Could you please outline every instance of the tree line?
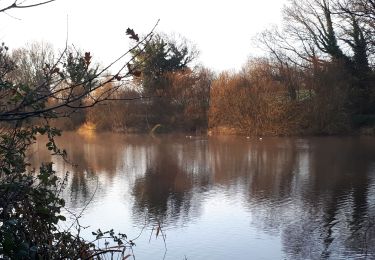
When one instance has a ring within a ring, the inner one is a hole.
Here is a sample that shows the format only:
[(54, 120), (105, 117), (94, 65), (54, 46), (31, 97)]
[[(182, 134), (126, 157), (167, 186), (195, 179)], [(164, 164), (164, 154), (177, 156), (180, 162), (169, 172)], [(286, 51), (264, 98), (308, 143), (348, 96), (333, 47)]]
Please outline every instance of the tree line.
[[(283, 10), (283, 26), (271, 28), (259, 34), (254, 41), (258, 48), (262, 48), (264, 56), (250, 59), (239, 72), (228, 71), (216, 73), (202, 66), (194, 65), (198, 52), (193, 45), (183, 39), (174, 39), (163, 34), (155, 34), (151, 40), (132, 49), (132, 53), (136, 57), (127, 65), (132, 77), (125, 82), (119, 75), (115, 76), (116, 81), (108, 82), (105, 87), (89, 96), (84, 96), (75, 102), (91, 108), (84, 110), (78, 110), (63, 120), (59, 119), (56, 125), (62, 129), (73, 130), (86, 123), (90, 124), (98, 130), (128, 132), (148, 132), (156, 126), (161, 132), (180, 131), (190, 131), (263, 135), (333, 134), (350, 133), (360, 128), (372, 126), (375, 121), (374, 58), (375, 6), (372, 0), (290, 0)], [(36, 81), (43, 68), (43, 63), (50, 58), (44, 49), (15, 50), (12, 55), (23, 73), (17, 73), (18, 81), (28, 83), (32, 79)], [(96, 97), (106, 97), (98, 106), (90, 107)], [(77, 74), (75, 79), (78, 83), (84, 79)], [(50, 98), (47, 102), (60, 102)], [(92, 87), (100, 83), (90, 82)], [(43, 61), (38, 61), (34, 56)]]
[(374, 126), (375, 120), (375, 105), (374, 72), (373, 64), (374, 56), (374, 20), (375, 6), (373, 1), (361, 0), (348, 1), (340, 0), (290, 0), (283, 10), (283, 24), (280, 28), (274, 27), (259, 34), (256, 39), (256, 44), (267, 52), (266, 56), (250, 60), (239, 73), (222, 73), (213, 82), (211, 88), (209, 118), (209, 127), (218, 132), (227, 132), (263, 135), (328, 134), (348, 133), (364, 127)]

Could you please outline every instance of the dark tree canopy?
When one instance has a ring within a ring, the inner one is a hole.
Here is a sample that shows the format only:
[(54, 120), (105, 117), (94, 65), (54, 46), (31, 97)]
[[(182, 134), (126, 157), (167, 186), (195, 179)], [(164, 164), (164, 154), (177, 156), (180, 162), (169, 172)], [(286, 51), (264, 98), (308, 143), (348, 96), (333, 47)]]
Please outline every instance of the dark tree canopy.
[[(180, 43), (180, 44), (162, 35), (158, 34), (153, 36), (152, 40), (147, 43), (144, 48), (136, 58), (134, 62), (133, 66), (142, 68), (142, 74), (141, 81), (145, 95), (154, 95), (158, 92), (156, 91), (165, 89), (167, 84), (165, 77), (167, 73), (186, 69), (191, 62), (195, 59), (197, 53), (188, 46), (186, 42)], [(134, 54), (140, 51), (138, 50), (134, 50)]]

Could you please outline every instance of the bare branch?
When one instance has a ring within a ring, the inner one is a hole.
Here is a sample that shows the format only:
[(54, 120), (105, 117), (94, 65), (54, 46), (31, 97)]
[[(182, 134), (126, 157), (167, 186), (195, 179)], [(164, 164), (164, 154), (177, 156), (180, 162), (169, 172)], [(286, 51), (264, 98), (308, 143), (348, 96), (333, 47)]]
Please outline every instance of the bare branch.
[(28, 5), (21, 5), (16, 2), (18, 2), (17, 0), (13, 2), (14, 3), (10, 5), (1, 9), (0, 8), (0, 12), (4, 12), (11, 9), (22, 9), (35, 7), (43, 5), (56, 1), (57, 0), (50, 0), (37, 3)]

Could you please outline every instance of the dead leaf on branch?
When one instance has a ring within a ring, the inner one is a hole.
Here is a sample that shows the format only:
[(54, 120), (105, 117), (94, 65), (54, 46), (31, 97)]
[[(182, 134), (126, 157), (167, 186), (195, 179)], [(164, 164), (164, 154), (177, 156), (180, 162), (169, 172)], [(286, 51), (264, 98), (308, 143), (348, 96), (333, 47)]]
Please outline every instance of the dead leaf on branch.
[(92, 55), (91, 57), (90, 52), (85, 52), (85, 54), (84, 58), (86, 66), (90, 66), (89, 65), (91, 62)]
[(138, 34), (135, 33), (133, 29), (127, 28), (126, 33), (126, 35), (129, 35), (129, 38), (134, 40), (138, 42), (139, 42), (139, 38)]

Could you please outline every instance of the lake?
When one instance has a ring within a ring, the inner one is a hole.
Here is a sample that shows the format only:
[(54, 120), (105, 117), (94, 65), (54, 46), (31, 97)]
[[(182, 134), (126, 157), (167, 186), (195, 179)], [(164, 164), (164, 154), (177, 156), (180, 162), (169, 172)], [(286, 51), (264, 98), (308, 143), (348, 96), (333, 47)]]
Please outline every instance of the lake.
[[(44, 161), (54, 161), (54, 168), (61, 174), (69, 172), (67, 185), (63, 194), (69, 209), (78, 213), (85, 209), (80, 222), (84, 226), (91, 226), (84, 231), (86, 237), (98, 228), (104, 230), (113, 228), (127, 234), (129, 238), (139, 237), (134, 248), (136, 259), (196, 259), (375, 259), (375, 138), (367, 137), (262, 138), (230, 137), (218, 137), (171, 135), (150, 136), (146, 135), (92, 134), (83, 136), (73, 133), (65, 133), (57, 142), (68, 151), (70, 164), (49, 155), (45, 148), (45, 141), (41, 138), (30, 153), (30, 162), (35, 166)], [(151, 230), (160, 224), (166, 241)]]

